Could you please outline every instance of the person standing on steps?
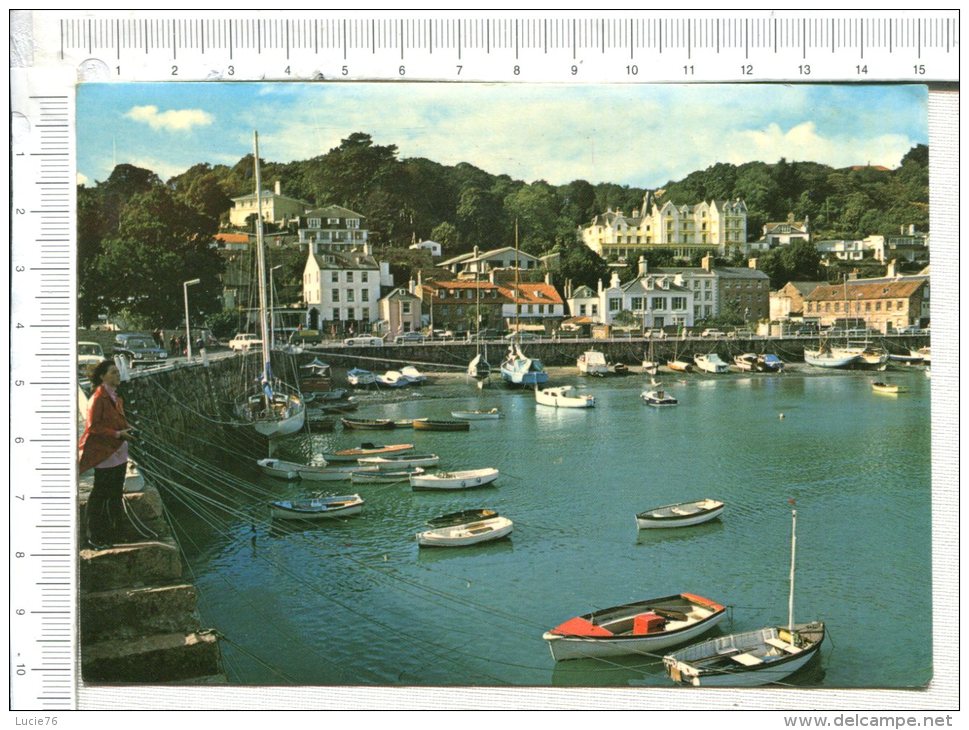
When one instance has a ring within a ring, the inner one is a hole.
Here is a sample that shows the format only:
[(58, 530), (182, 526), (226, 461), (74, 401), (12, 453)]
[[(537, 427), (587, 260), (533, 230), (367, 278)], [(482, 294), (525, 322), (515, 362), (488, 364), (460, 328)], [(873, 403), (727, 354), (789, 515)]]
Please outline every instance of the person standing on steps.
[(101, 549), (123, 539), (122, 530), (125, 511), (123, 492), (128, 460), (128, 442), (135, 439), (132, 428), (125, 417), (123, 398), (116, 392), (121, 380), (120, 370), (112, 360), (105, 360), (93, 367), (90, 378), (94, 391), (91, 398), (84, 431), (79, 442), (79, 474), (93, 467), (95, 471), (94, 486), (87, 504), (87, 541), (96, 549)]

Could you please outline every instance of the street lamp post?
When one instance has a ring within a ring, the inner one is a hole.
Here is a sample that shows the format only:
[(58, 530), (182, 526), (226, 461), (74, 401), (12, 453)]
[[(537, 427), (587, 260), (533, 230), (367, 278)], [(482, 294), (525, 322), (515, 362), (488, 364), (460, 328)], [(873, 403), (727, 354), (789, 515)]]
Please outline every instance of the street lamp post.
[(192, 361), (192, 348), (190, 328), (189, 310), (188, 301), (188, 287), (200, 283), (200, 279), (195, 279), (183, 282), (185, 314), (186, 339), (187, 347), (187, 361)]
[(271, 268), (269, 272), (270, 287), (269, 288), (269, 317), (270, 321), (269, 325), (270, 329), (270, 339), (269, 346), (271, 350), (274, 345), (274, 315), (273, 306), (274, 296), (273, 273), (276, 269), (281, 269), (283, 265), (278, 265)]

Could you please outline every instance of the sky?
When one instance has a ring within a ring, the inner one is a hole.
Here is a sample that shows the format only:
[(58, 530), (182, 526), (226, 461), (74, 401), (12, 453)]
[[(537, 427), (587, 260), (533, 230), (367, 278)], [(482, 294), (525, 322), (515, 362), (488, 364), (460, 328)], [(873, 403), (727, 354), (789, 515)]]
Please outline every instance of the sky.
[(531, 182), (541, 179), (555, 185), (581, 179), (655, 189), (717, 163), (812, 161), (838, 167), (869, 164), (895, 168), (912, 145), (928, 143), (927, 88), (916, 85), (869, 86), (753, 84), (713, 85), (607, 84), (596, 85), (397, 83), (204, 83), (92, 83), (79, 86), (77, 100), (78, 182), (89, 186), (108, 178), (115, 164), (127, 163), (152, 170), (165, 180), (201, 162), (232, 165), (252, 150), (252, 130), (259, 130), (261, 158), (282, 163), (323, 155), (355, 131), (370, 134), (377, 145), (397, 145), (400, 158), (424, 157), (445, 165), (467, 162), (491, 173)]

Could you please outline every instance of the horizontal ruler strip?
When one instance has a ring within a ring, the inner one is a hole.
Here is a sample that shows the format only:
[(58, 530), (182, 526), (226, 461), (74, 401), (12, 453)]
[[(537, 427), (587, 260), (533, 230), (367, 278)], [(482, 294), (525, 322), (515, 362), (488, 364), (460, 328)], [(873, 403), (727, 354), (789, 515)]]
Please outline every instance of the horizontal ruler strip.
[[(635, 75), (640, 80), (796, 80), (810, 75), (813, 80), (891, 80), (954, 81), (958, 79), (959, 23), (956, 11), (927, 11), (920, 13), (866, 13), (835, 17), (806, 13), (770, 13), (701, 17), (694, 13), (673, 17), (652, 17), (641, 13), (615, 17), (346, 17), (288, 18), (275, 13), (254, 17), (184, 18), (135, 15), (123, 18), (97, 14), (80, 17), (43, 13), (35, 19), (36, 43), (57, 59), (79, 64), (94, 60), (104, 65), (106, 80), (213, 79), (415, 78), (442, 80), (611, 80)], [(635, 73), (625, 67), (639, 61)], [(183, 65), (174, 70), (167, 63)]]

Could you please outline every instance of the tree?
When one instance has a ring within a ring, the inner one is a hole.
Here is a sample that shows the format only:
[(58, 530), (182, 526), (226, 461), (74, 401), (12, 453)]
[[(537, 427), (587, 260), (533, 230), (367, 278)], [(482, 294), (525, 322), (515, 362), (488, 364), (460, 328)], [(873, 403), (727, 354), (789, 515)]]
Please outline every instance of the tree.
[(573, 241), (569, 243), (562, 243), (558, 244), (559, 261), (556, 273), (556, 281), (564, 285), (565, 281), (571, 281), (576, 288), (583, 285), (595, 289), (599, 280), (606, 280), (609, 275), (609, 268), (607, 262), (584, 244)]
[(537, 181), (530, 185), (524, 186), (506, 198), (503, 204), (508, 216), (518, 221), (519, 229), (519, 245), (522, 250), (533, 255), (542, 254), (550, 248), (557, 232), (560, 204), (554, 188), (544, 181)]
[(460, 246), (460, 235), (456, 226), (449, 222), (445, 221), (435, 226), (430, 235), (430, 239), (441, 244), (443, 251), (447, 251), (449, 255)]
[(476, 187), (469, 187), (461, 191), (456, 212), (456, 223), (460, 236), (460, 249), (469, 250), (476, 245), (487, 250), (507, 240), (507, 220), (500, 200), (490, 192)]

